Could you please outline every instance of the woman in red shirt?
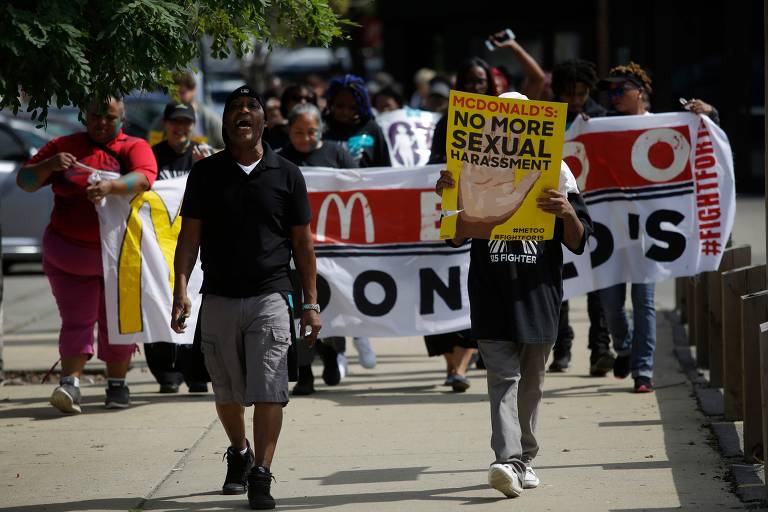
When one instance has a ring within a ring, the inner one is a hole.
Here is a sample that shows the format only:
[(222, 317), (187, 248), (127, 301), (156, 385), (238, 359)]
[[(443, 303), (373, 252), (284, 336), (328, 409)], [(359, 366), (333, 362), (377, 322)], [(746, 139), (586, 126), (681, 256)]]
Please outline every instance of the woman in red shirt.
[[(121, 129), (124, 116), (123, 100), (111, 98), (106, 101), (92, 103), (86, 114), (86, 131), (54, 139), (43, 147), (20, 171), (16, 183), (26, 191), (33, 192), (44, 186), (51, 185), (54, 195), (54, 205), (50, 223), (43, 238), (43, 267), (57, 302), (62, 322), (59, 340), (59, 348), (62, 364), (62, 377), (50, 400), (53, 406), (65, 413), (81, 413), (79, 379), (88, 359), (93, 356), (94, 326), (98, 323), (98, 357), (106, 362), (108, 382), (105, 404), (107, 408), (127, 408), (130, 404), (129, 392), (125, 384), (125, 377), (135, 345), (110, 345), (108, 341), (99, 224), (95, 207), (108, 194), (134, 194), (149, 190), (157, 175), (157, 166), (150, 146), (143, 140), (125, 135)], [(114, 172), (122, 176), (114, 180), (95, 180), (96, 170)]]

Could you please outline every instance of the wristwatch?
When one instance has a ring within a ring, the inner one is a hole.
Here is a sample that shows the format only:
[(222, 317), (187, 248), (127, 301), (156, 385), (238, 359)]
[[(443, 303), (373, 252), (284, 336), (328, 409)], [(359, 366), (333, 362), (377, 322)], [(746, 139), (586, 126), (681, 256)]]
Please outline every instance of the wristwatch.
[(319, 314), (320, 314), (320, 305), (318, 304), (308, 304), (306, 303), (302, 305), (302, 311), (304, 311), (313, 310)]

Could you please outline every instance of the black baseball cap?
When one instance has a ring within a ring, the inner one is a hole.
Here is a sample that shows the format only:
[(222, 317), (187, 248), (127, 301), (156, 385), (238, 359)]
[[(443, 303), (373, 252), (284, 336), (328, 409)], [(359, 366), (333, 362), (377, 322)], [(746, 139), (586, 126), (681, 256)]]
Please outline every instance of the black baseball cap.
[(257, 91), (248, 85), (244, 85), (239, 87), (230, 93), (227, 97), (225, 101), (224, 108), (225, 113), (229, 107), (230, 103), (241, 96), (245, 96), (256, 99), (264, 111), (264, 104), (263, 100), (261, 96)]
[(183, 119), (188, 120), (194, 123), (196, 121), (196, 117), (194, 109), (189, 103), (172, 102), (167, 104), (164, 110), (163, 119), (166, 120), (170, 120)]

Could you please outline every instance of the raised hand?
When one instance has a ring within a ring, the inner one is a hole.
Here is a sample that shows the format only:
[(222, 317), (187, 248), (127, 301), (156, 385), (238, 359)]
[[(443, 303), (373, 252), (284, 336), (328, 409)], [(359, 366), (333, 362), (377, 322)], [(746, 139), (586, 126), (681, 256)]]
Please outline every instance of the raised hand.
[(713, 111), (713, 107), (709, 104), (699, 99), (692, 99), (683, 107), (694, 113), (699, 114), (709, 115)]
[[(460, 214), (460, 219), (467, 222), (487, 224), (493, 226), (504, 223), (517, 212), (534, 185), (541, 175), (539, 171), (531, 172), (525, 176), (516, 184), (516, 171), (515, 167), (507, 168), (496, 168), (469, 163), (465, 163), (459, 178), (459, 210), (463, 210)], [(493, 136), (507, 136), (500, 129), (492, 130), (486, 125), (484, 133)]]

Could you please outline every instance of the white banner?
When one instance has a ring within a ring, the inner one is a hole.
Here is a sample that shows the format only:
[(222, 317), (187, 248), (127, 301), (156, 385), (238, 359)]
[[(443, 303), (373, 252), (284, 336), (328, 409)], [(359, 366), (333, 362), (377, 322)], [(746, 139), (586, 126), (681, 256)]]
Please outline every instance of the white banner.
[(107, 196), (104, 206), (97, 207), (100, 223), (107, 317), (110, 344), (128, 344), (163, 341), (184, 344), (192, 343), (201, 297), (198, 291), (202, 282), (202, 272), (198, 261), (188, 283), (193, 309), (184, 334), (178, 334), (170, 329), (170, 315), (172, 306), (173, 260), (181, 219), (178, 213), (186, 185), (186, 177), (156, 181), (152, 190), (136, 196), (131, 200), (124, 196)]
[(469, 327), (469, 309), (466, 285), (469, 261), (469, 247), (454, 250), (439, 239), (440, 200), (433, 190), (441, 165), (407, 169), (383, 168), (348, 170), (304, 168), (313, 215), (312, 230), (316, 238), (319, 301), (322, 309), (323, 336), (404, 336), (455, 331)]
[(595, 224), (595, 233), (589, 244), (589, 250), (578, 257), (565, 250), (564, 285), (566, 298), (619, 283), (659, 282), (673, 277), (688, 276), (717, 269), (734, 221), (736, 204), (732, 153), (725, 133), (707, 117), (685, 112), (653, 115), (601, 118), (585, 121), (579, 118), (566, 134), (564, 159), (574, 173)]
[(426, 165), (431, 153), (432, 137), (435, 125), (440, 120), (441, 114), (406, 107), (405, 108), (379, 114), (376, 118), (377, 124), (381, 127), (388, 145), (391, 162), (394, 167), (414, 167)]
[[(563, 156), (576, 177), (597, 229), (583, 256), (576, 257), (565, 248), (564, 285), (566, 298), (623, 282), (652, 282), (717, 269), (736, 214), (732, 156), (726, 135), (707, 118), (684, 113), (580, 120), (568, 132)], [(406, 336), (456, 331), (470, 326), (467, 286), (469, 246), (454, 250), (439, 240), (440, 199), (433, 191), (441, 166), (406, 168), (339, 169), (303, 168), (309, 194), (318, 270), (318, 294), (322, 309), (323, 335)], [(126, 197), (109, 196), (106, 205), (98, 209), (101, 225), (106, 296), (110, 341), (118, 344), (160, 341), (191, 343), (200, 296), (191, 296), (195, 305), (186, 335), (177, 335), (170, 330), (172, 263), (181, 218), (177, 215), (187, 178), (157, 181), (152, 190), (129, 201)], [(198, 264), (188, 287), (192, 293), (200, 289), (201, 273)]]

